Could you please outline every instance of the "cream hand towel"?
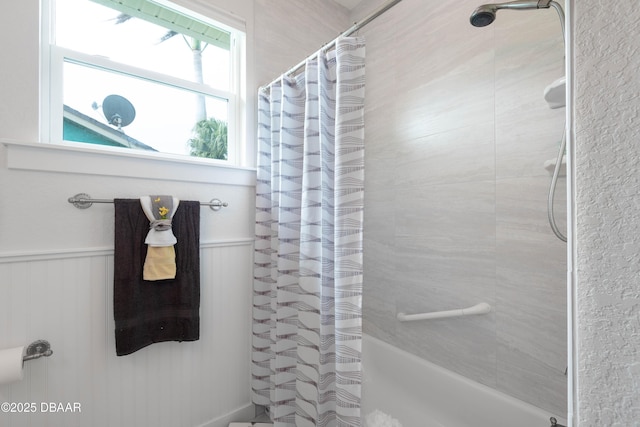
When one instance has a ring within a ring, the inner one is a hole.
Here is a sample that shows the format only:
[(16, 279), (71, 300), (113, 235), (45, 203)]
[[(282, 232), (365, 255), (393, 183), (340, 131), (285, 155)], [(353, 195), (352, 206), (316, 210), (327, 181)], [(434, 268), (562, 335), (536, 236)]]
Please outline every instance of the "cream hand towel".
[(174, 279), (176, 275), (175, 250), (174, 246), (162, 247), (158, 247), (148, 246), (145, 261), (143, 268), (143, 280), (152, 281), (170, 279)]

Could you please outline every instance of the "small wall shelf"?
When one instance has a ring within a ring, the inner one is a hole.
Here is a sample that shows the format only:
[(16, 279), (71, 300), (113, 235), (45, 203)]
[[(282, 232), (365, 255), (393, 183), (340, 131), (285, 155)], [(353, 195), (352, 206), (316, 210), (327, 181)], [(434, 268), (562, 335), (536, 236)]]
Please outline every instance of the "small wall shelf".
[[(551, 174), (553, 174), (557, 159), (553, 158), (548, 160), (544, 162), (544, 168)], [(561, 163), (561, 168), (558, 176), (566, 176), (566, 157), (567, 156), (563, 155)]]
[(561, 108), (566, 106), (566, 77), (563, 76), (555, 81), (544, 89), (544, 98), (547, 102), (551, 109)]

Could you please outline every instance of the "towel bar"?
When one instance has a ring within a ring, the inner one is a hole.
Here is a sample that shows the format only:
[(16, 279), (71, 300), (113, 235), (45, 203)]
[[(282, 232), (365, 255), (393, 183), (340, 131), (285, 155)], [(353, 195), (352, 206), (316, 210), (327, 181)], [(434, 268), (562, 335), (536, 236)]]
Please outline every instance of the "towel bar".
[(414, 314), (397, 313), (397, 319), (402, 322), (418, 320), (437, 319), (443, 318), (456, 317), (489, 313), (492, 309), (490, 305), (486, 303), (480, 303), (467, 308), (426, 313)]
[[(92, 206), (93, 203), (111, 203), (115, 202), (111, 199), (92, 199), (88, 194), (84, 193), (79, 193), (69, 198), (68, 197), (68, 202), (73, 204), (76, 208), (81, 209), (86, 209)], [(200, 202), (200, 206), (209, 206), (211, 210), (216, 211), (220, 210), (223, 207), (228, 207), (228, 203), (215, 198), (208, 202)]]

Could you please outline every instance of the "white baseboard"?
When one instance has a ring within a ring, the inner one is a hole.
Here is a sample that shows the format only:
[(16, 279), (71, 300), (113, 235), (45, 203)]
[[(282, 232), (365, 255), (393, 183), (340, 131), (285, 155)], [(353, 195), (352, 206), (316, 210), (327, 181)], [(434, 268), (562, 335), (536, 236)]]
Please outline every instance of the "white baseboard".
[(200, 425), (196, 427), (228, 427), (230, 423), (235, 422), (249, 421), (255, 417), (255, 406), (252, 404), (248, 404), (229, 413)]

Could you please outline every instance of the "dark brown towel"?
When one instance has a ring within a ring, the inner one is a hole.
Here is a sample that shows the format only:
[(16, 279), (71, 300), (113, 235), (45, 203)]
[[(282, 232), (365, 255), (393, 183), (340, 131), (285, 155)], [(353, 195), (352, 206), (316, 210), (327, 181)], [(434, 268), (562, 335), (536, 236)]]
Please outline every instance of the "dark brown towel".
[(175, 246), (176, 260), (176, 279), (153, 281), (143, 281), (143, 267), (148, 246), (144, 243), (149, 227), (149, 222), (144, 213), (138, 199), (115, 199), (114, 303), (116, 350), (118, 356), (130, 354), (153, 343), (167, 341), (194, 341), (199, 339), (199, 321), (200, 287), (199, 259), (200, 205), (197, 201), (181, 201), (172, 221), (172, 228), (178, 242)]

